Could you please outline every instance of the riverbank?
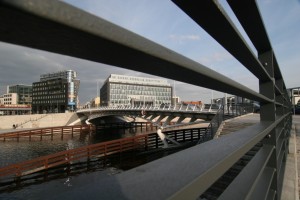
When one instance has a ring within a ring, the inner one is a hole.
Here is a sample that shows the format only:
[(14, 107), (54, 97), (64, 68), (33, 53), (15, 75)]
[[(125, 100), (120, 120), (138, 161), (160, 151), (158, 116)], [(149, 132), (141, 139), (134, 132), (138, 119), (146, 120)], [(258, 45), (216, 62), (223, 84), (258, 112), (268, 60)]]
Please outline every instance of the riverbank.
[(17, 129), (24, 129), (37, 128), (48, 127), (57, 126), (74, 125), (81, 124), (81, 120), (79, 120), (79, 118), (76, 113), (55, 113), (51, 114), (45, 114), (23, 115), (17, 115), (1, 116), (0, 119), (0, 130), (9, 130), (13, 129), (13, 125), (17, 126)]

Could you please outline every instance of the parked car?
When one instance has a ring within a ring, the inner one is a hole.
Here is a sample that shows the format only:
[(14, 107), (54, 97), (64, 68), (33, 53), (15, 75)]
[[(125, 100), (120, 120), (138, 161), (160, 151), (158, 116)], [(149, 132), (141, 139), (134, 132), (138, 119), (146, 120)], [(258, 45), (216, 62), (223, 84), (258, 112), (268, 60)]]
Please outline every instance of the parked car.
[(300, 114), (300, 106), (295, 106), (295, 114)]

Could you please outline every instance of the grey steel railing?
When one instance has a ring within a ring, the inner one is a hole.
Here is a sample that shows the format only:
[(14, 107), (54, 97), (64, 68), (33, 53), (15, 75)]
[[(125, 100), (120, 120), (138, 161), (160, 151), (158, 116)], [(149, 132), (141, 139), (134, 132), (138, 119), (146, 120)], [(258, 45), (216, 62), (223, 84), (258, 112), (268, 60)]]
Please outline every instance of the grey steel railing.
[(223, 121), (227, 119), (239, 116), (254, 112), (254, 108), (253, 104), (237, 104), (233, 105), (229, 104), (225, 104), (227, 105), (221, 105), (215, 115), (210, 122), (207, 129), (206, 130), (206, 134), (208, 137), (209, 135), (211, 139), (214, 138), (215, 135)]
[(222, 193), (216, 198), (223, 199), (280, 199), (284, 169), (291, 126), (291, 104), (281, 72), (262, 20), (256, 1), (252, 0), (243, 1), (235, 0), (227, 0), (234, 13), (257, 51), (255, 55), (225, 11), (217, 1), (210, 0), (196, 1), (173, 0), (179, 7), (220, 44), (259, 80), (259, 92), (254, 91), (243, 85), (173, 51), (126, 30), (98, 17), (59, 1), (35, 0), (22, 1), (16, 0), (0, 0), (0, 41), (53, 52), (138, 71), (168, 78), (191, 84), (208, 88), (254, 100), (260, 103), (260, 122), (254, 125), (223, 137), (216, 140), (212, 140), (120, 174), (104, 180), (103, 187), (99, 187), (96, 196), (110, 194), (114, 199), (197, 199), (229, 169), (251, 149), (259, 143), (262, 147)]
[[(174, 112), (178, 112), (199, 113), (216, 113), (220, 107), (220, 105), (212, 104), (204, 104), (200, 106), (189, 104), (166, 105), (165, 105), (163, 104), (164, 105), (153, 106), (155, 105), (150, 105), (142, 106), (144, 105), (134, 106), (129, 105), (125, 106), (126, 105), (118, 106), (108, 106), (94, 107), (78, 109), (76, 112), (79, 113), (91, 112), (104, 111), (114, 110), (127, 111), (135, 110), (140, 111), (159, 111)], [(231, 109), (232, 111), (235, 109)]]

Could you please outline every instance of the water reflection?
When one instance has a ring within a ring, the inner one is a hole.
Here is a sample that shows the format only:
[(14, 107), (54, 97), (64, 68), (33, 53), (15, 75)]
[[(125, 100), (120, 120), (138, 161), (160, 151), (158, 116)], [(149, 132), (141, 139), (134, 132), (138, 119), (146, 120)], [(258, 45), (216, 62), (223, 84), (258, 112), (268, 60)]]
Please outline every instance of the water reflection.
[[(91, 179), (99, 179), (114, 175), (121, 172), (132, 168), (150, 161), (158, 158), (157, 157), (141, 155), (137, 152), (132, 151), (132, 152), (117, 154), (104, 158), (100, 158), (87, 162), (86, 160), (72, 164), (61, 166), (45, 171), (25, 176), (20, 179), (13, 180), (8, 178), (0, 178), (0, 199), (51, 199), (50, 197), (51, 193), (55, 193), (61, 191), (65, 191), (69, 188), (80, 188), (89, 183)], [(90, 144), (102, 142), (126, 137), (130, 137), (141, 133), (136, 129), (112, 129), (108, 130), (100, 130), (96, 132), (76, 135), (73, 138), (64, 136), (62, 141), (60, 136), (54, 137), (53, 141), (45, 139), (41, 141), (29, 141), (25, 139), (21, 139), (19, 142), (13, 141), (0, 142), (0, 167), (14, 163), (35, 158), (41, 156), (52, 154), (61, 151), (75, 148)], [(72, 199), (75, 197), (71, 195), (68, 199)]]
[(71, 136), (64, 136), (62, 140), (60, 134), (54, 137), (53, 141), (49, 138), (44, 137), (42, 141), (37, 140), (28, 141), (28, 138), (23, 138), (18, 142), (15, 140), (3, 142), (4, 141), (0, 141), (0, 167), (19, 162), (55, 153), (61, 151), (72, 149), (91, 144), (113, 140), (122, 138), (127, 137), (131, 137), (137, 134), (135, 129), (106, 129), (104, 130), (98, 130), (97, 132), (85, 133), (76, 135), (72, 138)]

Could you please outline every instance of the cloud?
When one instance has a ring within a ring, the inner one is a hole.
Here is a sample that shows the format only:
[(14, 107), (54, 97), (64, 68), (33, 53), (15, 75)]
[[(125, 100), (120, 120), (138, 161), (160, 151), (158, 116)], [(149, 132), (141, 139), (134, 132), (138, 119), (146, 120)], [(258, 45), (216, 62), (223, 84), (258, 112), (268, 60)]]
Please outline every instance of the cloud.
[(221, 63), (227, 61), (234, 58), (226, 51), (219, 52), (221, 51), (218, 52), (215, 52), (207, 54), (208, 55), (200, 56), (197, 60), (197, 61), (205, 65), (210, 66), (216, 63)]
[(169, 35), (169, 38), (173, 41), (180, 43), (183, 43), (187, 41), (196, 41), (200, 40), (200, 37), (201, 36), (192, 34), (188, 35), (180, 35), (173, 34)]
[[(83, 1), (73, 0), (64, 0), (67, 2), (77, 6), (117, 24), (160, 44), (169, 48), (187, 57), (197, 61), (226, 76), (256, 90), (258, 82), (248, 71), (215, 41), (175, 5), (169, 1), (158, 1), (136, 0), (132, 1), (114, 0), (115, 1), (103, 0), (96, 1), (90, 0)], [(6, 85), (22, 83), (29, 84), (39, 80), (40, 74), (54, 72), (67, 69), (71, 69), (77, 71), (81, 84), (79, 94), (81, 103), (83, 103), (93, 98), (97, 93), (97, 82), (101, 88), (102, 84), (111, 73), (135, 76), (154, 77), (150, 75), (107, 65), (70, 57), (4, 43), (0, 43), (0, 95), (4, 91)], [(300, 67), (298, 67), (299, 59), (297, 52), (299, 52), (299, 46), (297, 42), (299, 39), (299, 1), (287, 4), (283, 1), (274, 1), (266, 0), (258, 3), (273, 46), (276, 53), (277, 59), (286, 78), (287, 88), (290, 85), (299, 85), (298, 76)], [(183, 83), (176, 82), (176, 94), (184, 100), (204, 100), (209, 101), (211, 94), (211, 90)], [(173, 80), (167, 80), (172, 84)]]

